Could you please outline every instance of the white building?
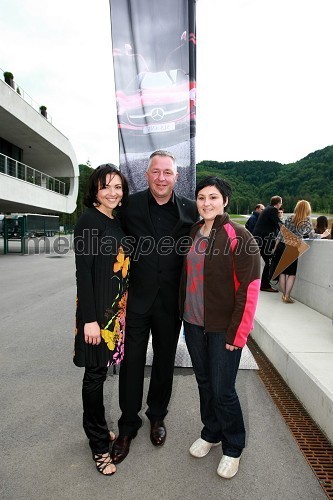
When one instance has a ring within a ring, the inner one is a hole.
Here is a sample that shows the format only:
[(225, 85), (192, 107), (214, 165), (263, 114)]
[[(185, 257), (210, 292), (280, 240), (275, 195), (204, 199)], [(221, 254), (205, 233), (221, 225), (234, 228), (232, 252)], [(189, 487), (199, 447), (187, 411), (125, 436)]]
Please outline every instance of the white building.
[[(11, 82), (12, 86), (0, 80), (0, 212), (65, 213), (71, 213), (75, 210), (78, 190), (78, 183), (79, 169), (74, 151), (67, 137), (54, 127), (47, 118), (43, 116), (33, 102), (28, 103), (22, 89), (20, 95), (16, 90), (15, 83)], [(69, 191), (63, 182), (59, 181), (59, 177), (68, 179), (70, 184)]]

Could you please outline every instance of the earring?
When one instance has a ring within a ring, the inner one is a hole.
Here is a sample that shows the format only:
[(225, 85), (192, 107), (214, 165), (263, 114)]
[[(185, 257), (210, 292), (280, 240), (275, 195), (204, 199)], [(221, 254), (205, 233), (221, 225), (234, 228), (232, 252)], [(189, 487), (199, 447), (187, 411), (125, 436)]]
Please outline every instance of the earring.
[(123, 206), (122, 205), (121, 200), (118, 204), (119, 207)]

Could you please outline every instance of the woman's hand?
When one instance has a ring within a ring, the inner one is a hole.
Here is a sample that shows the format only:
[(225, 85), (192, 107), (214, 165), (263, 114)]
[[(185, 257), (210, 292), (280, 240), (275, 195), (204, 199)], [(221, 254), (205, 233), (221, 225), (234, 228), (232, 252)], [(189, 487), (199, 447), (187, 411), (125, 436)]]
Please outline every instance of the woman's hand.
[(93, 322), (84, 324), (84, 336), (86, 344), (99, 345), (101, 341), (100, 329), (99, 325), (97, 321)]
[(330, 235), (330, 231), (331, 230), (327, 229), (323, 232), (325, 233), (322, 233), (321, 238), (325, 238)]
[(240, 349), (236, 346), (228, 344), (226, 344), (226, 349), (231, 351), (236, 350)]

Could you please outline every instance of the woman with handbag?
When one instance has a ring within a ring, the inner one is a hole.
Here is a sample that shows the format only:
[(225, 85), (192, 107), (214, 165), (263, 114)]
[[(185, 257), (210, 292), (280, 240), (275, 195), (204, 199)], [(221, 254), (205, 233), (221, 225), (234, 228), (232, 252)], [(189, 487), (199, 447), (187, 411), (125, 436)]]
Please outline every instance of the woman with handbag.
[[(321, 234), (316, 234), (311, 221), (311, 206), (309, 202), (305, 200), (299, 200), (295, 206), (294, 213), (286, 218), (284, 226), (287, 229), (296, 236), (301, 239), (305, 238), (316, 239), (326, 238), (329, 234), (329, 230), (327, 229)], [(294, 303), (295, 301), (290, 296), (295, 282), (297, 270), (298, 260), (296, 258), (279, 276), (279, 286), (282, 292), (282, 301), (285, 303)], [(276, 243), (277, 249), (282, 248), (284, 249), (288, 242), (285, 242), (282, 233), (280, 232), (277, 238), (277, 242)]]

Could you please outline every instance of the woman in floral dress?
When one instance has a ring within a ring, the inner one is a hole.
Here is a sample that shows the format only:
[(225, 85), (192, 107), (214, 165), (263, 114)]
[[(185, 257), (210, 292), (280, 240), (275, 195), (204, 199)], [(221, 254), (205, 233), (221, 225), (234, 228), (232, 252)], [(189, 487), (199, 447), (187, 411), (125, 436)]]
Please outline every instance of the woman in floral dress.
[(74, 238), (77, 290), (76, 328), (74, 356), (74, 364), (85, 369), (82, 388), (83, 410), (83, 424), (98, 472), (110, 476), (117, 470), (110, 457), (109, 450), (110, 441), (115, 439), (114, 434), (108, 430), (103, 401), (103, 387), (109, 366), (120, 363), (123, 357), (123, 352), (125, 329), (125, 317), (127, 294), (129, 258), (124, 252), (121, 240), (125, 237), (119, 221), (115, 216), (114, 211), (128, 197), (128, 185), (126, 179), (113, 164), (106, 164), (97, 168), (89, 178), (88, 187), (84, 202), (88, 208), (80, 217), (75, 227)]

